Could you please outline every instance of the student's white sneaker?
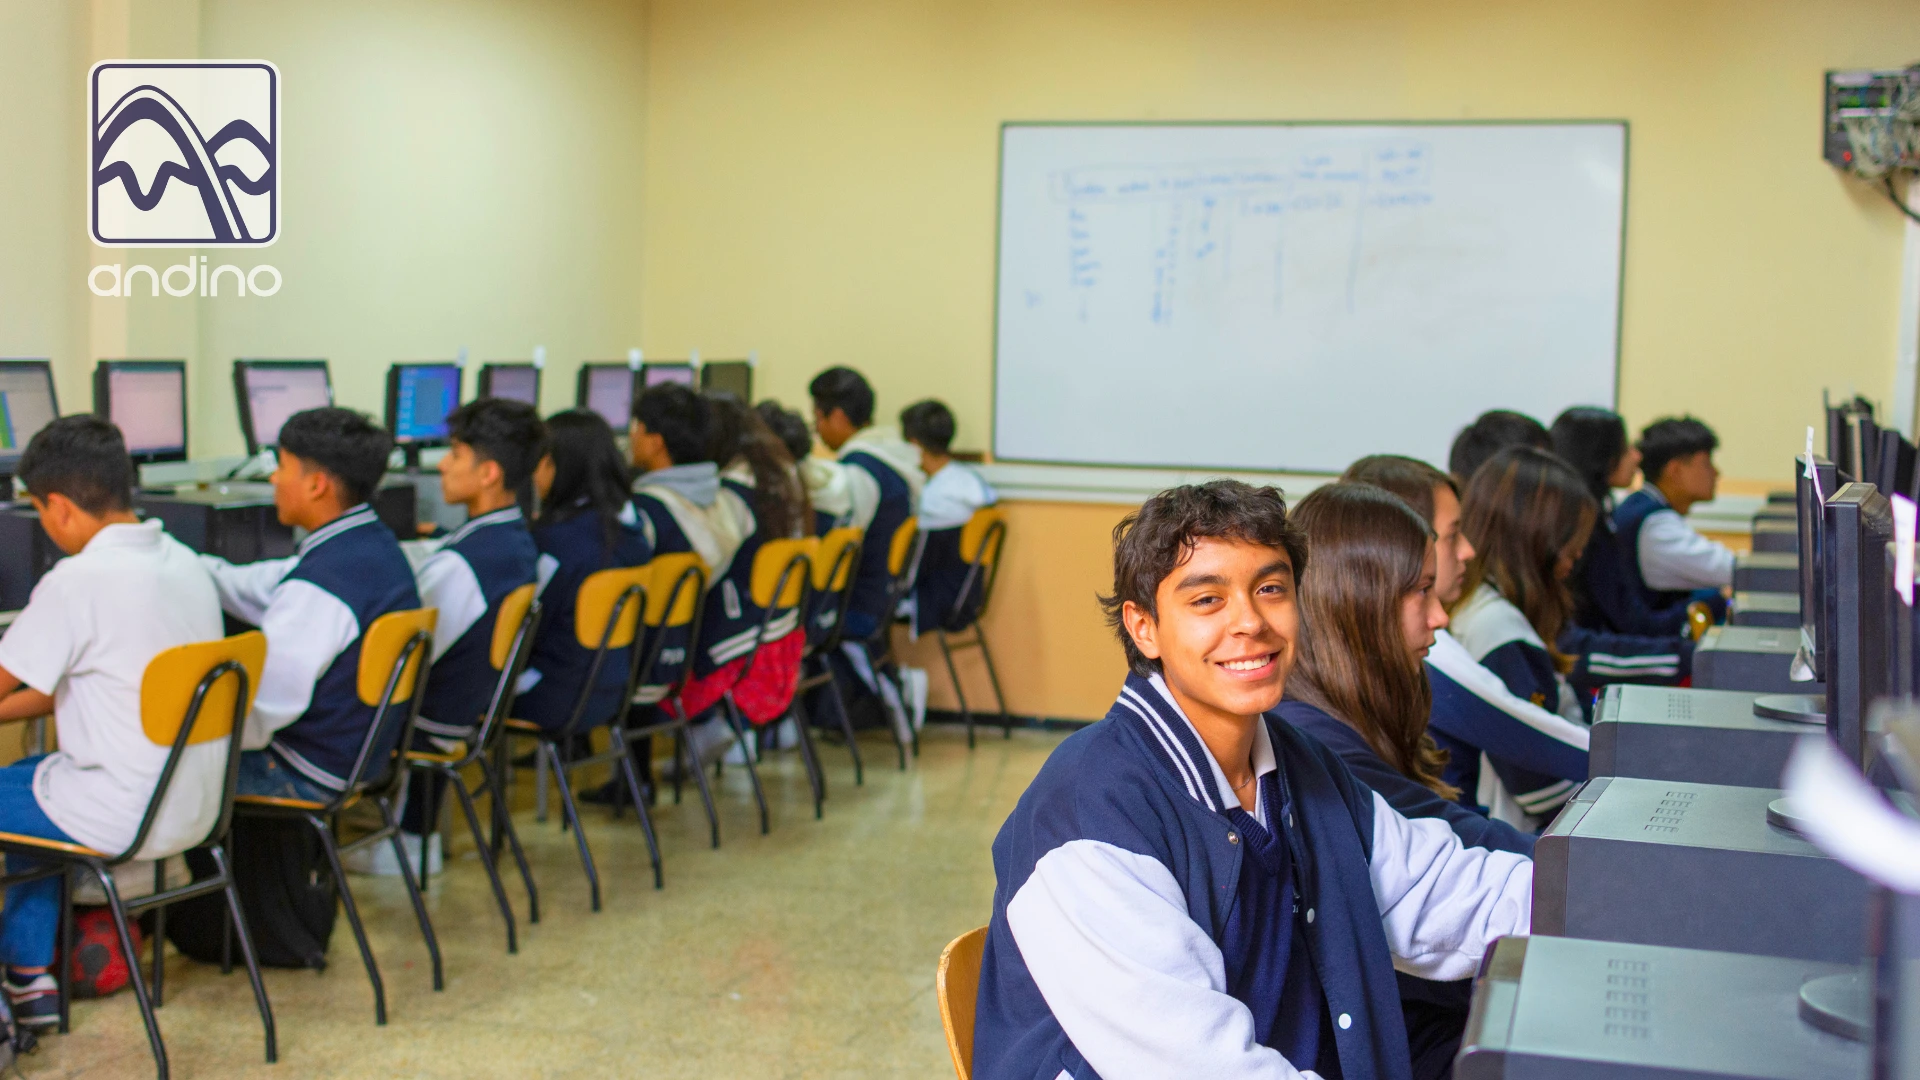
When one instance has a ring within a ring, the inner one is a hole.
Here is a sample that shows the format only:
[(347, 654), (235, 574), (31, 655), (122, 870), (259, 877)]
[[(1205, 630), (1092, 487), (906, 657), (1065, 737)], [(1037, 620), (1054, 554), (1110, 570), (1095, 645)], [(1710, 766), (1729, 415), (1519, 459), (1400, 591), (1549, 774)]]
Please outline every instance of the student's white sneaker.
[(749, 726), (745, 742), (746, 750), (743, 754), (741, 741), (733, 737), (730, 729), (727, 735), (728, 741), (726, 749), (721, 759), (727, 765), (739, 765), (750, 759), (757, 764), (759, 760), (757, 740), (758, 730)]
[[(398, 877), (401, 872), (390, 842), (382, 841), (349, 851), (342, 858), (343, 867), (349, 872), (366, 876), (381, 876)], [(423, 837), (402, 830), (398, 835), (407, 854), (408, 864), (417, 874)], [(428, 837), (428, 875), (439, 874), (443, 868), (443, 853), (440, 833), (435, 833)]]
[(926, 715), (930, 673), (925, 669), (910, 667), (901, 667), (901, 674), (905, 695), (905, 703), (911, 716), (912, 727), (915, 732), (923, 729)]

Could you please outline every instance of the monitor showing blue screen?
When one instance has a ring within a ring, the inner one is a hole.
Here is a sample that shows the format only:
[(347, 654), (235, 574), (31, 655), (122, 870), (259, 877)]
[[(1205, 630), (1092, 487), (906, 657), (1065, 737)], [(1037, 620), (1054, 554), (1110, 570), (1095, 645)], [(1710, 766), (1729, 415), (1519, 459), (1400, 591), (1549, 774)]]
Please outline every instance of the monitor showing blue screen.
[(388, 393), (388, 426), (398, 443), (428, 443), (445, 441), (448, 431), (446, 417), (460, 404), (461, 370), (458, 364), (397, 364), (390, 369)]

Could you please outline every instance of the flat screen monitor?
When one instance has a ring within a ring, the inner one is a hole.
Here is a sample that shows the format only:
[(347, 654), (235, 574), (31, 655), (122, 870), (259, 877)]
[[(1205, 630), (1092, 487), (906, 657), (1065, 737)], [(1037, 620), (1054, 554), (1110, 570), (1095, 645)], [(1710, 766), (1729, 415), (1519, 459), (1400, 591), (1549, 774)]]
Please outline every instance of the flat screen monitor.
[(649, 362), (642, 365), (640, 383), (638, 389), (642, 390), (656, 386), (670, 384), (679, 384), (691, 387), (696, 386), (696, 374), (694, 366), (689, 362)]
[(1846, 432), (1848, 459), (1852, 469), (1846, 471), (1849, 478), (1857, 482), (1872, 483), (1877, 473), (1877, 458), (1880, 444), (1878, 427), (1870, 412), (1856, 410), (1848, 415)]
[(744, 402), (752, 403), (752, 365), (748, 360), (707, 361), (700, 366), (700, 386), (703, 391), (732, 393)]
[(187, 460), (186, 364), (184, 360), (100, 360), (94, 373), (93, 406), (95, 414), (111, 421), (120, 429), (131, 457), (138, 464)]
[(590, 409), (602, 416), (617, 434), (625, 433), (629, 426), (635, 389), (634, 370), (624, 362), (590, 363), (581, 366), (576, 385), (576, 406)]
[(1824, 643), (1826, 636), (1825, 617), (1824, 500), (1832, 496), (1838, 488), (1835, 465), (1824, 457), (1815, 454), (1811, 460), (1817, 483), (1807, 476), (1809, 458), (1802, 454), (1796, 457), (1796, 515), (1799, 538), (1799, 587), (1802, 642), (1817, 679), (1825, 679)]
[(447, 416), (460, 405), (461, 367), (455, 362), (423, 362), (419, 363), (396, 363), (388, 369), (385, 415), (387, 427), (398, 444), (421, 446), (444, 444), (448, 435)]
[(1892, 685), (1889, 651), (1890, 597), (1886, 557), (1893, 530), (1891, 503), (1872, 484), (1851, 483), (1843, 485), (1825, 506), (1826, 548), (1823, 559), (1830, 588), (1825, 606), (1826, 642), (1826, 728), (1844, 755), (1863, 768), (1868, 764), (1865, 722), (1871, 702), (1890, 694)]
[(539, 402), (540, 369), (532, 364), (500, 363), (488, 363), (479, 368), (475, 398), (491, 397), (522, 402), (537, 407)]
[(234, 365), (235, 390), (242, 430), (250, 455), (276, 447), (282, 425), (294, 414), (311, 409), (332, 406), (333, 398), (327, 361), (323, 359), (237, 359)]
[(0, 471), (11, 473), (30, 439), (59, 415), (56, 394), (48, 358), (0, 358)]
[(1875, 456), (1875, 472), (1869, 479), (1886, 495), (1901, 494), (1911, 498), (1913, 491), (1913, 476), (1916, 452), (1913, 444), (1909, 442), (1895, 429), (1881, 429), (1878, 434), (1878, 450)]

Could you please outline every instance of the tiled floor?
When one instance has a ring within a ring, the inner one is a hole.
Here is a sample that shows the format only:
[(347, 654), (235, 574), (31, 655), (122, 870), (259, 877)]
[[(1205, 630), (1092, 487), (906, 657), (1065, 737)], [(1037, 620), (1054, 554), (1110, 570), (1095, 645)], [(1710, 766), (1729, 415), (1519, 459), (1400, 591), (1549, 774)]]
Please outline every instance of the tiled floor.
[[(644, 844), (631, 816), (612, 822), (604, 810), (586, 810), (587, 834), (602, 867), (606, 910), (594, 916), (571, 839), (526, 811), (516, 815), (542, 890), (542, 923), (526, 928), (524, 895), (508, 884), (523, 921), (520, 955), (509, 957), (482, 871), (463, 841), (448, 874), (432, 883), (429, 901), (445, 954), (446, 991), (431, 992), (423, 947), (398, 879), (353, 878), (387, 982), (390, 1024), (374, 1026), (370, 991), (344, 918), (337, 927), (326, 972), (269, 971), (266, 978), (279, 1026), (281, 1062), (264, 1066), (259, 1022), (244, 977), (170, 955), (163, 1025), (176, 1076), (337, 1077), (809, 1077), (939, 1077), (952, 1075), (933, 995), (933, 966), (946, 940), (986, 920), (992, 895), (991, 838), (1060, 735), (1020, 730), (1007, 742), (995, 732), (970, 753), (958, 728), (928, 729), (920, 758), (902, 774), (883, 735), (866, 737), (867, 783), (857, 789), (845, 749), (822, 742), (831, 792), (824, 821), (813, 821), (803, 772), (794, 753), (780, 754), (765, 771), (774, 816), (771, 835), (759, 836), (744, 772), (730, 768), (720, 794), (724, 846), (710, 851), (696, 795), (656, 811), (665, 853), (666, 889), (651, 889)], [(76, 1006), (72, 1034), (51, 1037), (20, 1067), (25, 1077), (151, 1077), (152, 1065), (133, 1000), (126, 993)]]

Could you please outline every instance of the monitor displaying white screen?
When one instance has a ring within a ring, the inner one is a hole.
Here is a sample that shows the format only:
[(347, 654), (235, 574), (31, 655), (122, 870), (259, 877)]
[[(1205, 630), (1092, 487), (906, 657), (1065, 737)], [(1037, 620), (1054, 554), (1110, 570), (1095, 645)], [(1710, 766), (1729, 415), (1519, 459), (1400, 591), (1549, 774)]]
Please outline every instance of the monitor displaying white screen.
[(183, 452), (186, 447), (185, 375), (183, 366), (126, 364), (109, 367), (106, 373), (110, 419), (120, 429), (130, 454), (138, 456)]
[(56, 400), (48, 360), (0, 360), (0, 461), (15, 461), (24, 450), (29, 440), (58, 415)]
[(447, 415), (460, 404), (461, 370), (457, 364), (403, 364), (394, 366), (390, 392), (389, 427), (398, 442), (435, 442), (445, 440), (448, 434)]
[(621, 367), (594, 367), (587, 370), (583, 405), (603, 417), (617, 434), (627, 430), (631, 416), (632, 401), (634, 394), (632, 369)]
[(242, 365), (246, 407), (251, 418), (251, 431), (255, 445), (262, 448), (277, 446), (280, 429), (291, 415), (310, 409), (330, 406), (332, 402), (328, 372), (323, 365)]
[(695, 371), (690, 363), (649, 363), (642, 366), (642, 389), (661, 385), (674, 384), (691, 386), (695, 385)]
[(537, 406), (539, 370), (529, 365), (492, 365), (487, 368), (486, 396), (517, 401)]

